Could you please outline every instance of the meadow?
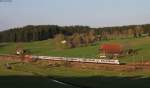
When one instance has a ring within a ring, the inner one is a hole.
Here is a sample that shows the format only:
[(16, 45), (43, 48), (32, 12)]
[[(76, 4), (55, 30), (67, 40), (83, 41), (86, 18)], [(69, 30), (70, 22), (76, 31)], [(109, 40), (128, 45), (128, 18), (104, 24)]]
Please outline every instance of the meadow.
[[(56, 67), (47, 67), (47, 66), (44, 62), (42, 63), (26, 63), (10, 61), (7, 61), (3, 60), (5, 61), (0, 61), (0, 88), (102, 88), (128, 88), (134, 88), (132, 87), (141, 88), (150, 88), (150, 72), (149, 70), (145, 71), (114, 71), (103, 70), (81, 69), (77, 69), (69, 67), (62, 66)], [(135, 62), (145, 61), (149, 61), (150, 57), (149, 53), (150, 51), (150, 39), (149, 37), (145, 37), (143, 38), (137, 38), (121, 39), (105, 41), (100, 41), (93, 45), (85, 47), (81, 47), (77, 48), (69, 49), (58, 50), (54, 48), (54, 46), (52, 42), (52, 40), (48, 40), (33, 42), (25, 43), (21, 43), (22, 48), (30, 50), (30, 52), (34, 55), (43, 55), (56, 56), (75, 57), (90, 58), (94, 58), (98, 53), (99, 55), (98, 48), (99, 48), (101, 44), (108, 43), (119, 43), (139, 50), (137, 55), (131, 56), (126, 56), (118, 59), (122, 62), (130, 63)], [(17, 43), (1, 43), (0, 46), (0, 54), (15, 54), (15, 50), (18, 45)], [(5, 66), (6, 63), (17, 63), (12, 65), (12, 69), (7, 69)], [(69, 84), (69, 85), (57, 83), (57, 82), (52, 81), (52, 79), (60, 81)]]
[(137, 55), (131, 55), (119, 58), (118, 58), (121, 62), (125, 63), (130, 62), (130, 63), (135, 62), (149, 61), (150, 57), (149, 52), (150, 54), (150, 37), (143, 37), (141, 38), (136, 38), (120, 39), (105, 41), (100, 41), (95, 43), (95, 44), (83, 47), (74, 48), (70, 49), (66, 49), (58, 50), (53, 46), (55, 46), (52, 41), (51, 39), (42, 41), (31, 42), (23, 43), (1, 43), (0, 46), (0, 54), (15, 54), (16, 50), (16, 47), (20, 46), (21, 48), (26, 49), (30, 51), (32, 55), (40, 55), (55, 56), (72, 57), (90, 58), (95, 58), (99, 53), (98, 48), (99, 50), (100, 45), (107, 43), (118, 43), (123, 45), (127, 47), (128, 49), (128, 47), (139, 50)]
[[(127, 88), (134, 88), (132, 87), (141, 88), (149, 88), (150, 86), (149, 84), (150, 80), (150, 71), (138, 71), (134, 72), (134, 71), (129, 72), (123, 71), (110, 71), (102, 70), (82, 69), (77, 69), (69, 67), (62, 66), (56, 67), (48, 67), (43, 63), (27, 63), (8, 61), (1, 61), (0, 64), (0, 88), (102, 88)], [(12, 65), (12, 69), (7, 69), (5, 66), (6, 63), (16, 63)], [(65, 83), (70, 84), (68, 85), (62, 84), (52, 81), (52, 79)]]

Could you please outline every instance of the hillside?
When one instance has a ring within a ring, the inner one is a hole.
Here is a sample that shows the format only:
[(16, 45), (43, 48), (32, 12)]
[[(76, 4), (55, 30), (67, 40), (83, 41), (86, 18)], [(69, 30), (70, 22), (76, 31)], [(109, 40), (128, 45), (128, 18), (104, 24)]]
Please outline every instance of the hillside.
[[(95, 58), (95, 56), (99, 54), (98, 50), (100, 45), (106, 43), (119, 43), (123, 45), (126, 45), (139, 50), (137, 55), (131, 56), (126, 56), (119, 59), (123, 62), (129, 62), (144, 61), (150, 60), (150, 54), (149, 56), (150, 48), (150, 37), (143, 37), (141, 38), (136, 38), (120, 39), (105, 41), (100, 41), (95, 43), (94, 45), (82, 47), (68, 49), (64, 49), (60, 50), (55, 49), (55, 48), (51, 39), (42, 41), (31, 42), (25, 43), (21, 43), (22, 48), (29, 50), (31, 54), (36, 55), (40, 55), (57, 56), (70, 57), (74, 57), (91, 58)], [(0, 46), (0, 54), (15, 54), (16, 47), (19, 45), (16, 43), (1, 43)]]
[[(99, 87), (110, 88), (114, 87), (117, 88), (134, 88), (132, 87), (141, 88), (148, 88), (150, 87), (149, 83), (150, 77), (149, 70), (143, 70), (139, 69), (135, 71), (136, 70), (122, 70), (118, 71), (112, 70), (108, 70), (108, 68), (106, 68), (107, 70), (98, 69), (100, 70), (93, 69), (79, 68), (68, 67), (64, 65), (56, 66), (49, 66), (47, 62), (40, 62), (40, 61), (28, 63), (19, 62), (13, 61), (9, 61), (1, 60), (0, 63), (0, 87), (5, 88), (18, 88), (22, 87), (27, 88), (46, 88), (50, 87), (55, 88), (101, 88)], [(30, 54), (35, 55), (40, 55), (57, 56), (72, 57), (93, 58), (99, 53), (98, 49), (101, 44), (108, 43), (119, 43), (135, 49), (138, 49), (138, 54), (133, 56), (126, 56), (118, 59), (122, 62), (128, 62), (130, 63), (137, 62), (139, 63), (145, 61), (150, 61), (150, 54), (149, 56), (150, 48), (150, 37), (142, 37), (140, 38), (136, 38), (120, 39), (105, 41), (99, 41), (92, 45), (82, 47), (66, 49), (59, 50), (55, 49), (53, 42), (51, 39), (42, 41), (31, 42), (25, 43), (1, 43), (0, 46), (0, 54), (15, 54), (16, 48), (18, 45), (24, 49), (30, 50)], [(5, 63), (12, 63), (12, 69), (7, 69), (5, 65), (7, 64)], [(63, 84), (59, 82), (67, 83)]]

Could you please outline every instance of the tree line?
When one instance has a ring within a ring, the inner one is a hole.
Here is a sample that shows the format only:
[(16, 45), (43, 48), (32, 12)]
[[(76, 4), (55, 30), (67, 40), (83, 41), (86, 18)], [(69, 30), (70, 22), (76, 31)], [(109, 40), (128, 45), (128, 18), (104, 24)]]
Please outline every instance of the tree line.
[[(87, 33), (92, 33), (92, 30), (95, 36), (93, 37), (97, 37), (101, 40), (115, 39), (119, 37), (120, 38), (134, 37), (137, 38), (142, 36), (142, 34), (148, 34), (146, 35), (150, 36), (150, 24), (147, 24), (143, 25), (135, 25), (112, 27), (94, 28), (92, 28), (88, 26), (79, 26), (81, 25), (75, 26), (67, 26), (49, 25), (40, 25), (34, 26), (36, 25), (30, 25), (23, 27), (17, 28), (13, 28), (8, 30), (2, 31), (0, 33), (0, 42), (25, 42), (38, 41), (45, 40), (51, 38), (51, 39), (55, 38), (55, 36), (59, 34), (63, 34), (65, 36), (72, 36), (73, 38), (70, 38), (70, 40), (72, 39), (76, 40), (79, 38), (75, 38), (77, 36), (81, 38), (81, 40), (85, 39), (86, 39), (87, 35), (90, 35)], [(91, 40), (86, 40), (86, 41), (90, 41)], [(80, 42), (84, 42), (82, 41), (80, 41)], [(85, 40), (84, 41), (85, 42)]]
[(70, 48), (80, 47), (84, 46), (88, 46), (89, 44), (93, 44), (97, 41), (99, 40), (99, 39), (95, 33), (95, 31), (94, 30), (90, 30), (90, 31), (83, 33), (78, 34), (80, 33), (73, 33), (75, 34), (68, 36), (63, 35), (65, 34), (59, 34), (55, 35), (54, 40), (53, 38), (53, 42), (55, 46), (55, 48), (59, 49)]

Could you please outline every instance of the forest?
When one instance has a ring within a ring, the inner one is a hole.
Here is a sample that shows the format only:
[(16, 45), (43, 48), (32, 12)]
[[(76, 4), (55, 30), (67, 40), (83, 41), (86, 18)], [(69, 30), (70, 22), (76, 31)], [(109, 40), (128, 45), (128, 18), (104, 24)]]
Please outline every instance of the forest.
[(67, 26), (49, 25), (29, 25), (22, 27), (14, 28), (3, 31), (0, 32), (0, 42), (26, 42), (39, 41), (49, 39), (55, 38), (54, 37), (59, 34), (63, 34), (65, 36), (79, 35), (83, 34), (82, 35), (90, 34), (92, 30), (92, 33), (96, 36), (94, 37), (99, 38), (98, 40), (106, 39), (104, 40), (110, 39), (114, 39), (120, 36), (120, 38), (135, 37), (135, 38), (143, 36), (143, 34), (150, 36), (150, 24), (145, 24), (141, 25), (136, 25), (120, 26), (106, 27), (96, 28), (92, 28), (88, 26), (74, 25), (76, 26)]

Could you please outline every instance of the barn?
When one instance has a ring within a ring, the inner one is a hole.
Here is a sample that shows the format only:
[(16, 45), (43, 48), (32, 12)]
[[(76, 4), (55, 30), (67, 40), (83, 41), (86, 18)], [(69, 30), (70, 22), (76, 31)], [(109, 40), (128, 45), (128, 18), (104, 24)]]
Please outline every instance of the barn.
[(106, 55), (110, 54), (109, 55), (111, 54), (112, 55), (119, 55), (123, 53), (123, 46), (119, 44), (103, 44), (100, 46), (100, 50), (99, 48), (100, 52), (101, 52)]

